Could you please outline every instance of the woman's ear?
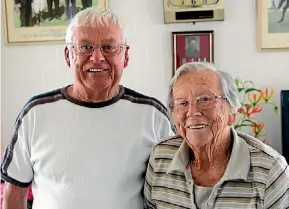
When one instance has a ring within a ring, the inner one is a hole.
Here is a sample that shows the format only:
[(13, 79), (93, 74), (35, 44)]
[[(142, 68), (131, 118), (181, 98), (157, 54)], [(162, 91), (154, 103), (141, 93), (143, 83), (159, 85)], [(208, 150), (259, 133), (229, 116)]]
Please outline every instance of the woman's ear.
[(236, 113), (230, 113), (229, 115), (228, 122), (228, 126), (230, 126), (234, 124), (236, 120)]
[(67, 45), (64, 50), (64, 54), (66, 63), (68, 67), (71, 67), (70, 63), (69, 52), (69, 48), (68, 50)]

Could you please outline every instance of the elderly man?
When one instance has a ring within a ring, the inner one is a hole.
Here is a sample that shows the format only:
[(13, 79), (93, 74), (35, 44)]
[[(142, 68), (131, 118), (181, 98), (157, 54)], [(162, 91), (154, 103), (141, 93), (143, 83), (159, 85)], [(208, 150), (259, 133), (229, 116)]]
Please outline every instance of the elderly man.
[(179, 135), (170, 137), (154, 146), (149, 162), (144, 189), (145, 203), (145, 208), (169, 209), (176, 208), (201, 209), (224, 208), (248, 208), (285, 209), (289, 208), (289, 168), (283, 156), (257, 139), (243, 133), (235, 131), (232, 127), (235, 120), (237, 110), (239, 106), (234, 81), (228, 73), (217, 70), (212, 64), (198, 63), (189, 63), (183, 65), (177, 70), (170, 87), (170, 106), (172, 119)]
[(156, 99), (136, 92), (119, 84), (124, 69), (129, 63), (129, 50), (122, 25), (117, 16), (107, 9), (95, 8), (87, 8), (76, 15), (68, 27), (66, 39), (67, 45), (64, 50), (66, 63), (71, 69), (74, 75), (74, 83), (63, 88), (33, 97), (23, 108), (16, 122), (14, 135), (8, 147), (1, 167), (2, 177), (8, 182), (5, 187), (4, 198), (4, 209), (23, 209), (29, 185), (32, 184), (34, 198), (33, 209), (132, 209), (143, 208), (143, 198), (142, 191), (144, 180), (145, 172), (151, 149), (157, 140), (172, 134), (171, 126), (164, 106)]

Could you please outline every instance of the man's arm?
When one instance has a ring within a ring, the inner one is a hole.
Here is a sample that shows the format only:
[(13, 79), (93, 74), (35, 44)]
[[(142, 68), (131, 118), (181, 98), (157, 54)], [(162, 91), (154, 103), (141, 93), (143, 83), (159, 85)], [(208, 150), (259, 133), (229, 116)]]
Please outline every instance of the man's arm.
[(278, 159), (274, 162), (274, 164), (269, 173), (268, 180), (266, 185), (264, 201), (264, 208), (267, 209), (288, 209), (289, 207), (289, 167), (284, 158), (283, 157)]
[(4, 187), (3, 204), (3, 209), (26, 209), (27, 207), (27, 198), (29, 187), (25, 188), (19, 187), (12, 184), (6, 182)]

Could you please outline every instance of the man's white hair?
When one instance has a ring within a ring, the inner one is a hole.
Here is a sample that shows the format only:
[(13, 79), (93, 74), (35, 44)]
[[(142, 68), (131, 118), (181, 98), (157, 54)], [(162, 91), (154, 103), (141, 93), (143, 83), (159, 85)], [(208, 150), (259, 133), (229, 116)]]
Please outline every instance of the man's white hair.
[(125, 34), (121, 20), (110, 10), (106, 8), (100, 7), (89, 7), (77, 13), (71, 21), (67, 28), (65, 40), (67, 45), (73, 41), (72, 39), (73, 33), (74, 28), (81, 27), (93, 27), (100, 24), (100, 25), (108, 27), (109, 25), (113, 24), (117, 25), (121, 29), (122, 33), (123, 44), (126, 44), (126, 39)]

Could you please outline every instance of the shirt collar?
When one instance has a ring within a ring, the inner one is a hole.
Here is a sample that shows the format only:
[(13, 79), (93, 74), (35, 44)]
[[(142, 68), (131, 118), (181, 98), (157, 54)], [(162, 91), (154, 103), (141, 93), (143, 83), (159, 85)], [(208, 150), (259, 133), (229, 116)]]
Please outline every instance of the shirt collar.
[[(240, 179), (247, 180), (250, 168), (250, 158), (248, 146), (244, 139), (238, 136), (237, 132), (232, 128), (231, 128), (233, 139), (233, 143), (232, 150), (229, 162), (223, 177), (224, 182), (226, 180)], [(171, 173), (175, 171), (180, 171), (186, 174), (187, 172), (187, 166), (190, 160), (189, 157), (189, 153), (190, 149), (186, 142), (185, 143), (185, 139), (181, 144), (172, 161), (167, 171), (167, 173)]]
[[(178, 150), (175, 154), (167, 171), (167, 173), (170, 173), (176, 171), (180, 171), (185, 173), (185, 172), (187, 169), (186, 168), (190, 160), (189, 157), (189, 153), (190, 149), (186, 142), (185, 143), (184, 139), (180, 146)], [(178, 137), (182, 138), (181, 136)]]

